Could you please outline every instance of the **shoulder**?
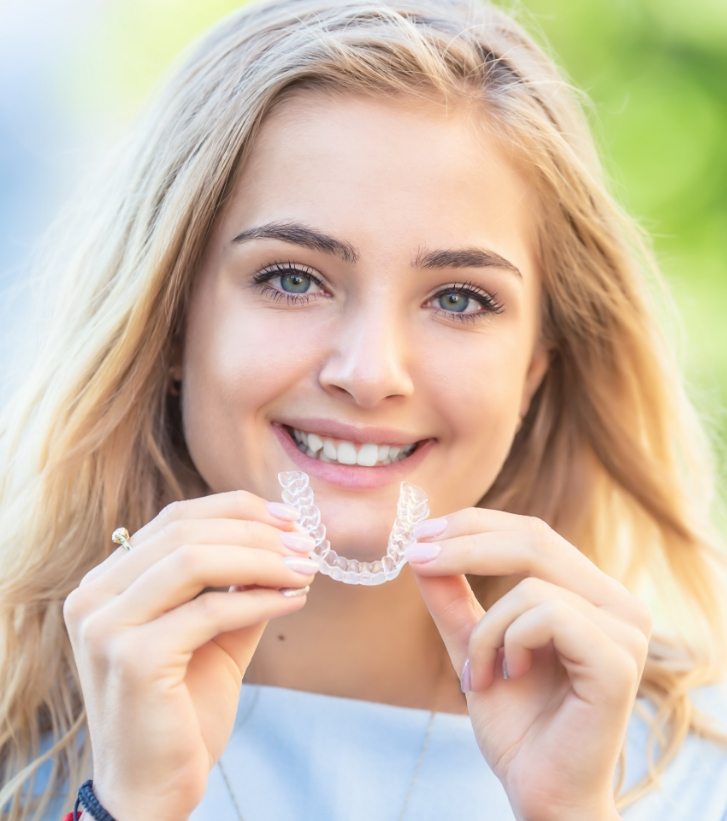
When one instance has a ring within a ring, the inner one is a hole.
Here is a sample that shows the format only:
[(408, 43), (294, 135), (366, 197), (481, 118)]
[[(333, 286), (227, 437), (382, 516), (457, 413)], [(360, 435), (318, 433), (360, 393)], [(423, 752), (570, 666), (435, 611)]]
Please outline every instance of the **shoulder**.
[(713, 727), (723, 733), (727, 735), (727, 680), (718, 684), (707, 687), (700, 688), (692, 692), (691, 697), (694, 707), (710, 722)]
[[(654, 786), (647, 794), (625, 810), (624, 817), (628, 821), (639, 821), (661, 817), (672, 819), (699, 819), (703, 821), (722, 821), (727, 815), (727, 684), (723, 683), (691, 692), (692, 702), (704, 719), (706, 726), (726, 735), (723, 742), (704, 737), (691, 731), (670, 760)], [(640, 699), (632, 717), (627, 738), (625, 790), (635, 786), (647, 775), (650, 760), (659, 758), (664, 751), (669, 757), (669, 750), (660, 748), (658, 736), (653, 733), (656, 710), (650, 702)]]

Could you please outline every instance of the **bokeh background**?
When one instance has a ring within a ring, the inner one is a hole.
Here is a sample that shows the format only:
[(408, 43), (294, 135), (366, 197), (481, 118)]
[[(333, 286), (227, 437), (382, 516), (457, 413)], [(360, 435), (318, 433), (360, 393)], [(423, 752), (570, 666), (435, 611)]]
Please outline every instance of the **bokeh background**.
[[(592, 121), (615, 192), (651, 235), (663, 268), (672, 285), (686, 329), (681, 351), (692, 394), (715, 434), (724, 477), (727, 472), (727, 135), (727, 3), (722, 0), (525, 0), (509, 7), (556, 57), (575, 85), (586, 92)], [(227, 0), (0, 0), (0, 375), (0, 386), (19, 377), (13, 371), (28, 294), (28, 261), (38, 238), (64, 200), (73, 195), (75, 181), (124, 131), (177, 54), (201, 31), (240, 4)]]

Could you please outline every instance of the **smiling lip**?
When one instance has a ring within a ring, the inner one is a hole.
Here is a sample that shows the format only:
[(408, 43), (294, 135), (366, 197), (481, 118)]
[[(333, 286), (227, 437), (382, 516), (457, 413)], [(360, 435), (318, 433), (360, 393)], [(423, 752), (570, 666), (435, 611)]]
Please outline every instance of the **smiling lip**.
[[(312, 476), (338, 486), (354, 489), (371, 489), (381, 487), (390, 483), (403, 480), (410, 472), (418, 466), (434, 444), (435, 439), (429, 439), (422, 442), (411, 455), (399, 461), (386, 465), (367, 467), (354, 465), (350, 466), (324, 462), (308, 456), (299, 450), (296, 444), (284, 426), (278, 423), (273, 423), (272, 427), (286, 453), (299, 468)], [(327, 422), (327, 429), (330, 431), (331, 427)], [(373, 429), (367, 429), (367, 435)], [(335, 426), (339, 431), (341, 426)], [(374, 440), (383, 444), (381, 440)]]

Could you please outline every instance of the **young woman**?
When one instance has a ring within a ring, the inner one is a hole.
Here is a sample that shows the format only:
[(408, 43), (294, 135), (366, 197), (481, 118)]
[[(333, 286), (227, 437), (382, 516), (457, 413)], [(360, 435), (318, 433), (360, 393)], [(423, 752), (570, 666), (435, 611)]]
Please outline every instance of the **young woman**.
[[(719, 690), (724, 624), (717, 584), (723, 565), (709, 522), (710, 458), (657, 327), (646, 282), (659, 279), (640, 235), (607, 194), (586, 128), (570, 91), (546, 57), (508, 16), (485, 4), (451, 1), (272, 0), (232, 14), (199, 43), (156, 101), (109, 178), (53, 252), (64, 283), (37, 367), (5, 413), (2, 494), (2, 790), (4, 818), (56, 818), (76, 804), (85, 819), (509, 819), (722, 819), (727, 810), (727, 754), (713, 714), (723, 709)], [(378, 586), (349, 585), (319, 573), (313, 540), (295, 508), (280, 502), (279, 471), (307, 472), (333, 549), (364, 563), (383, 556), (403, 480), (425, 490), (432, 514), (414, 530), (401, 575)]]

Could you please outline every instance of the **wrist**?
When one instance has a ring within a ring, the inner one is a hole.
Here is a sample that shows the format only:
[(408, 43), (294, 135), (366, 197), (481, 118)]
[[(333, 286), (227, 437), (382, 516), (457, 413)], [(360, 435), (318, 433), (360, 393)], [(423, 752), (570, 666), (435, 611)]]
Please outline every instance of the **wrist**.
[(83, 811), (80, 821), (136, 821), (140, 818), (149, 819), (156, 821), (186, 821), (187, 815), (182, 816), (178, 813), (171, 815), (166, 807), (161, 807), (157, 804), (151, 805), (139, 795), (135, 795), (129, 800), (108, 785), (94, 780), (84, 784), (79, 792), (81, 803), (79, 809)]

